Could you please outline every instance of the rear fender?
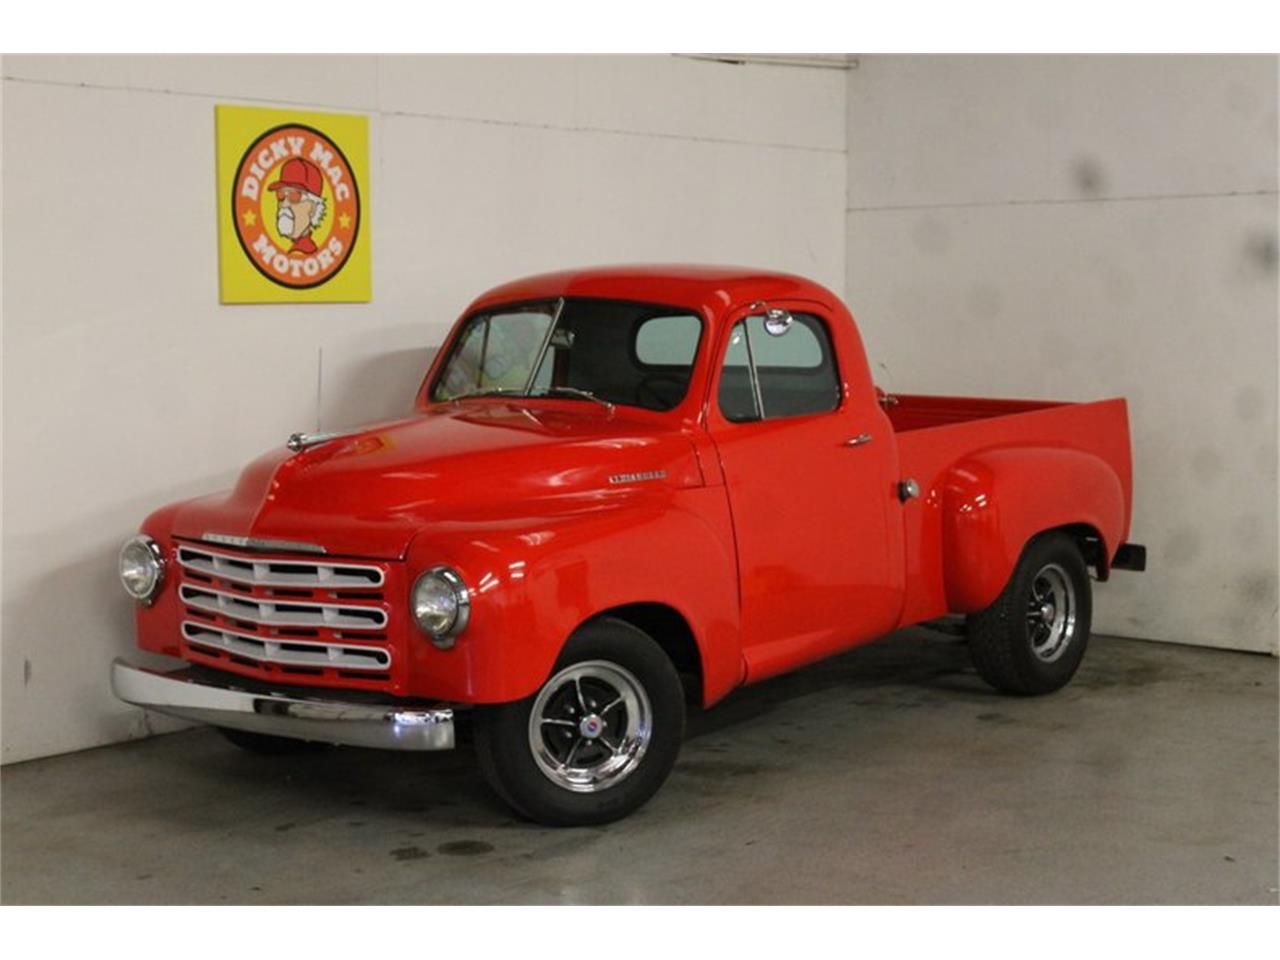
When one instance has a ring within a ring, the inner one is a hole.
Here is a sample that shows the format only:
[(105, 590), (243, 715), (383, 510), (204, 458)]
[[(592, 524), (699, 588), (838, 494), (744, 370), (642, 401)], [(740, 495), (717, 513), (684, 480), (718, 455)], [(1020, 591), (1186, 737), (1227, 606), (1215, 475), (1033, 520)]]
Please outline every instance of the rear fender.
[(961, 613), (977, 612), (989, 606), (1003, 590), (1027, 542), (1038, 533), (1061, 527), (1088, 527), (1101, 541), (1100, 555), (1106, 559), (1124, 534), (1125, 498), (1122, 482), (1114, 469), (1096, 455), (1072, 449), (1019, 447), (991, 450), (967, 457), (949, 470), (944, 485), (943, 512), (943, 574), (949, 610)]

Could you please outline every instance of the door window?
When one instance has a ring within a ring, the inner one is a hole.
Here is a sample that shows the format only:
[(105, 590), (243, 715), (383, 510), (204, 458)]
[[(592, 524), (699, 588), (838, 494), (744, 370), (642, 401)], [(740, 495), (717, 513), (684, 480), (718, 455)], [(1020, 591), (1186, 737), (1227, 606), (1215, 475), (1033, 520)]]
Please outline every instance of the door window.
[(734, 324), (720, 379), (718, 399), (722, 413), (732, 423), (830, 412), (838, 408), (840, 397), (839, 379), (829, 335), (824, 325), (815, 315), (795, 313), (789, 326), (779, 333), (769, 332), (762, 315), (747, 317)]

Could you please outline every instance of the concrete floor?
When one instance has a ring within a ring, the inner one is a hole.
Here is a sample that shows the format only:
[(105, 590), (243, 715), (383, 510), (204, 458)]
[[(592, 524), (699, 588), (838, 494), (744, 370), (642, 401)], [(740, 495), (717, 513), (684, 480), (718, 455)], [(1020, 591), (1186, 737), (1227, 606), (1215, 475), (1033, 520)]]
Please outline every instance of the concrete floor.
[(991, 694), (969, 668), (964, 645), (920, 631), (906, 631), (875, 645), (738, 693), (712, 711), (695, 716), (679, 765), (657, 798), (629, 820), (602, 828), (550, 830), (517, 820), (487, 791), (469, 751), (419, 756), (351, 750), (287, 759), (249, 757), (203, 729), (3, 769), (2, 899), (12, 903), (1277, 903), (1278, 662), (1268, 657), (1096, 637), (1075, 683), (1051, 698), (1019, 699)]

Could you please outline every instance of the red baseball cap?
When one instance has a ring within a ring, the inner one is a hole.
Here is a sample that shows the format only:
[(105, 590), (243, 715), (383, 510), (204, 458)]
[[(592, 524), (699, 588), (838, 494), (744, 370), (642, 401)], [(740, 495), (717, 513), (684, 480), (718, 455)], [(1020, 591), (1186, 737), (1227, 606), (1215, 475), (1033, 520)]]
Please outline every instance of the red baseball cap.
[(317, 196), (322, 196), (323, 178), (319, 169), (312, 163), (304, 159), (295, 157), (286, 161), (281, 169), (280, 178), (268, 186), (268, 190), (275, 191), (285, 188), (301, 189)]

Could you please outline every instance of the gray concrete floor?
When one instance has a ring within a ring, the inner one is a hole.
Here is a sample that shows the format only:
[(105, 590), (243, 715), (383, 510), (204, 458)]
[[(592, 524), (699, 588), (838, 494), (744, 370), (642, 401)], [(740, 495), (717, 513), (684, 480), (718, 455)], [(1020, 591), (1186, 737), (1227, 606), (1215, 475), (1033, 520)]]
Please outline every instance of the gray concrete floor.
[(466, 745), (454, 753), (422, 756), (351, 750), (281, 760), (245, 755), (204, 729), (4, 768), (2, 776), (2, 896), (4, 903), (1277, 903), (1278, 664), (1273, 658), (1097, 637), (1073, 685), (1047, 698), (1021, 699), (991, 694), (969, 667), (964, 645), (920, 631), (904, 631), (885, 641), (736, 694), (710, 712), (694, 716), (680, 763), (659, 796), (631, 819), (602, 828), (550, 830), (517, 820), (488, 792)]

